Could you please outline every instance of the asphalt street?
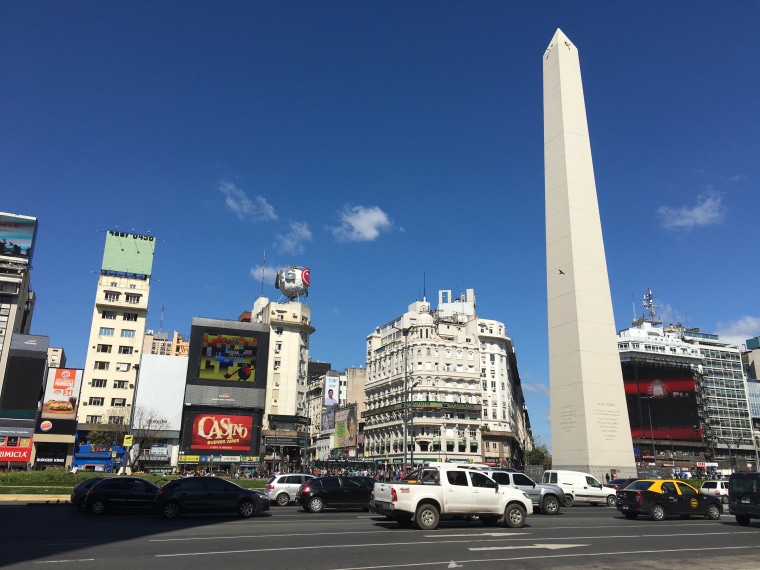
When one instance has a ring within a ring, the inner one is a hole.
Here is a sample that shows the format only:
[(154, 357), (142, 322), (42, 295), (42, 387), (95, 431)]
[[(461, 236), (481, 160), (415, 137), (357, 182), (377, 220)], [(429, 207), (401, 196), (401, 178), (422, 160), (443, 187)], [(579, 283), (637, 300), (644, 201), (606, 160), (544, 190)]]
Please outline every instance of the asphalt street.
[(760, 525), (756, 521), (749, 527), (739, 527), (732, 516), (726, 514), (719, 520), (669, 518), (660, 523), (644, 519), (628, 521), (616, 509), (607, 507), (573, 506), (556, 516), (532, 515), (524, 528), (486, 527), (476, 520), (444, 520), (436, 531), (428, 532), (401, 528), (383, 517), (360, 511), (306, 513), (296, 506), (278, 507), (245, 521), (233, 515), (185, 516), (170, 521), (148, 513), (107, 514), (99, 517), (77, 512), (70, 504), (0, 504), (3, 524), (0, 565), (12, 568), (123, 568), (254, 567), (285, 569), (468, 568), (660, 568), (664, 565), (693, 564), (703, 568), (758, 568), (760, 564)]

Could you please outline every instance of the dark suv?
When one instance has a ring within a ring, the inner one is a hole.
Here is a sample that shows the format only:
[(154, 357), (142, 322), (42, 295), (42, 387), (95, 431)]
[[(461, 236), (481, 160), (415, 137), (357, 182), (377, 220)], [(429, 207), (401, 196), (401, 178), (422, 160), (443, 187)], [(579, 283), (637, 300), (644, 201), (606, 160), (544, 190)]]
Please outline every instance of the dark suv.
[(325, 508), (362, 508), (369, 511), (369, 502), (371, 498), (372, 488), (357, 478), (351, 477), (336, 476), (313, 479), (305, 484), (298, 492), (296, 500), (305, 510), (314, 513), (322, 512)]
[(738, 524), (744, 526), (749, 525), (752, 518), (760, 518), (760, 473), (756, 472), (742, 472), (731, 474), (729, 481), (729, 512), (734, 515)]
[(155, 509), (167, 518), (174, 518), (181, 512), (237, 512), (241, 517), (246, 518), (252, 516), (255, 512), (268, 511), (270, 507), (269, 498), (264, 492), (243, 488), (231, 482), (213, 477), (189, 477), (181, 479), (170, 481), (159, 490), (155, 498)]

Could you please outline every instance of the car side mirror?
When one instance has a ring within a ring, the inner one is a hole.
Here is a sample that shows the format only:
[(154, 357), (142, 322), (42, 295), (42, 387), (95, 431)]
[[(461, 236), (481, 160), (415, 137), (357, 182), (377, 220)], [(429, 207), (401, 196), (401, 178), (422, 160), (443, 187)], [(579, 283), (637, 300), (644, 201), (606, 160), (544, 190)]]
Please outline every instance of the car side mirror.
[(499, 484), (497, 481), (495, 484), (495, 491), (498, 492), (499, 490)]

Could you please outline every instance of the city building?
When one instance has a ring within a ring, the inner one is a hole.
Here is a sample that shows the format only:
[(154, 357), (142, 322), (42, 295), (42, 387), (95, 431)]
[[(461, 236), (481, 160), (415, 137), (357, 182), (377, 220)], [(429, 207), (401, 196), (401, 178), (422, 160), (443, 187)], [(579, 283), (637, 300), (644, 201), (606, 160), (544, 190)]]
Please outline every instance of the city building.
[[(36, 296), (30, 287), (30, 270), (37, 228), (37, 218), (0, 212), (0, 402), (4, 402), (5, 408), (0, 408), (0, 462), (10, 469), (26, 469), (32, 460), (35, 415), (37, 404), (29, 402), (35, 391), (39, 402), (43, 371), (37, 375), (37, 367), (33, 366), (33, 376), (10, 374), (15, 365), (11, 364), (12, 344), (21, 342), (19, 355), (22, 359), (32, 344), (24, 344), (16, 335), (29, 335)], [(34, 362), (38, 361), (39, 354), (35, 351)]]
[(60, 347), (48, 347), (48, 353), (47, 360), (49, 368), (66, 368), (66, 357), (64, 349)]
[(124, 427), (129, 423), (144, 342), (155, 242), (155, 237), (110, 231), (106, 235), (103, 259), (98, 280), (84, 373), (84, 378), (78, 415), (79, 429), (85, 432), (97, 425), (99, 430), (109, 430), (116, 434), (123, 433)]
[(152, 330), (146, 330), (143, 343), (142, 354), (165, 355), (188, 357), (189, 342), (185, 340), (183, 335), (175, 331), (172, 334), (170, 339), (170, 332), (160, 332), (156, 333)]
[(426, 299), (412, 303), (404, 314), (378, 327), (367, 338), (367, 355), (364, 421), (364, 458), (384, 463), (399, 464), (441, 460), (486, 463), (490, 465), (523, 466), (525, 447), (532, 441), (513, 345), (502, 322), (477, 317), (474, 291), (469, 288), (461, 298), (453, 299), (450, 291), (439, 291), (438, 307), (433, 310)]

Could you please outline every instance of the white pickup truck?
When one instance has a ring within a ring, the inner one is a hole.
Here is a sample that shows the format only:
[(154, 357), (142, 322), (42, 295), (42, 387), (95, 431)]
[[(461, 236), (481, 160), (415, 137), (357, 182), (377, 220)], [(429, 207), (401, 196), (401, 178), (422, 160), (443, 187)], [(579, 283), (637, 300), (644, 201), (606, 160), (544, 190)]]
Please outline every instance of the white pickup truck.
[(411, 473), (401, 481), (392, 483), (376, 483), (370, 509), (405, 526), (416, 524), (421, 530), (431, 530), (437, 528), (440, 516), (462, 516), (477, 515), (484, 525), (493, 525), (502, 519), (511, 529), (524, 527), (526, 517), (534, 512), (531, 498), (524, 492), (509, 486), (501, 486), (488, 476), (475, 470), (454, 466), (425, 466)]

